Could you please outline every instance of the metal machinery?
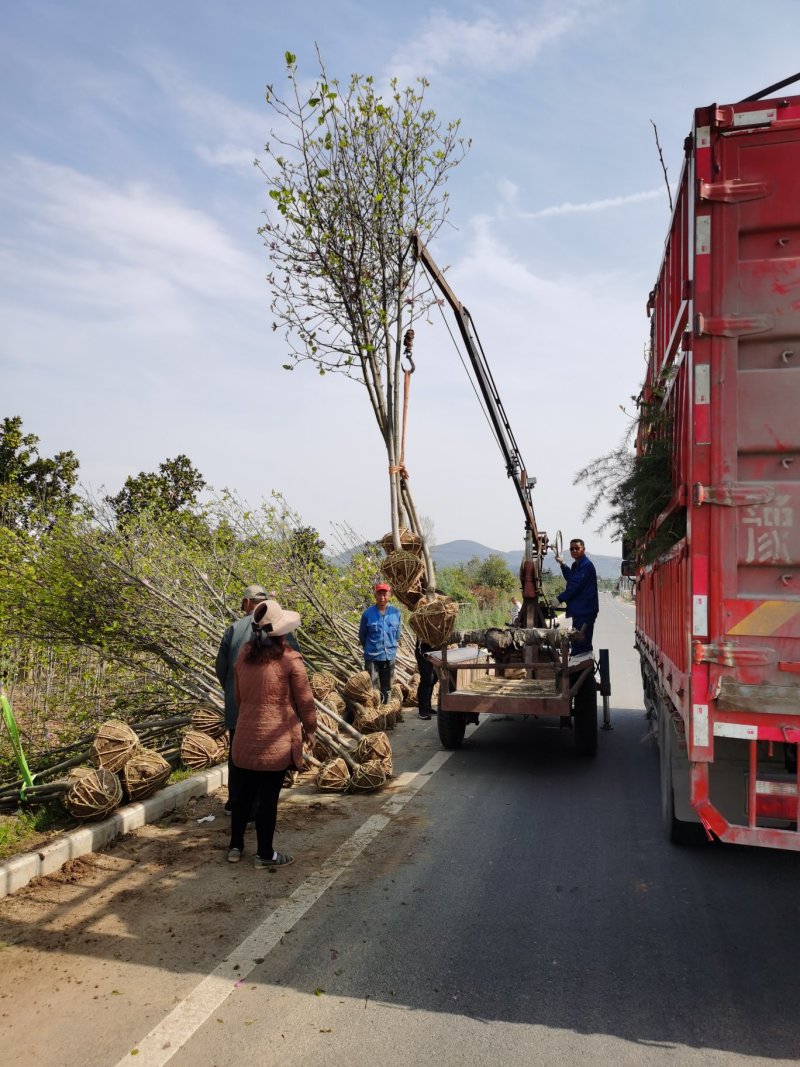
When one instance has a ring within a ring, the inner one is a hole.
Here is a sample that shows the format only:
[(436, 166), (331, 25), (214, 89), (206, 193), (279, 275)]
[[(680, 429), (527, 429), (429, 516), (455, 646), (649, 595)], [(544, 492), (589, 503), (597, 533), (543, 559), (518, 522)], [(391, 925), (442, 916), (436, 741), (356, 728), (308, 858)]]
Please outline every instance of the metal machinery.
[[(597, 747), (597, 691), (603, 695), (605, 728), (610, 728), (608, 701), (610, 687), (607, 650), (600, 650), (598, 666), (589, 652), (581, 657), (570, 657), (568, 633), (557, 627), (542, 588), (542, 563), (550, 544), (546, 533), (537, 527), (530, 493), (535, 480), (529, 478), (470, 315), (454, 293), (417, 233), (411, 237), (413, 252), (452, 309), (496, 437), (523, 510), (525, 525), (525, 548), (521, 568), (522, 606), (514, 628), (484, 631), (481, 635), (464, 635), (466, 639), (479, 639), (490, 655), (481, 657), (474, 646), (431, 653), (440, 677), (438, 728), (443, 747), (460, 748), (468, 722), (477, 722), (479, 713), (552, 718), (562, 726), (573, 726), (576, 751), (593, 756)], [(594, 681), (596, 668), (601, 681)]]

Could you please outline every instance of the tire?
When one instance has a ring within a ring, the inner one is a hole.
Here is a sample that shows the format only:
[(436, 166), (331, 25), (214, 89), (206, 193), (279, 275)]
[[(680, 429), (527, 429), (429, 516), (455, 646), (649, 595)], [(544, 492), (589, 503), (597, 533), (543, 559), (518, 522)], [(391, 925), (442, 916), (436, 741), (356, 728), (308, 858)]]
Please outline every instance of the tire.
[(460, 749), (463, 742), (467, 723), (464, 715), (456, 712), (443, 711), (440, 707), (437, 714), (437, 726), (440, 740), (443, 747), (448, 750)]
[(596, 755), (598, 740), (597, 700), (597, 691), (593, 671), (587, 671), (582, 684), (573, 698), (573, 716), (575, 751), (578, 755), (590, 757)]
[(660, 779), (661, 820), (663, 832), (668, 840), (673, 844), (681, 846), (694, 846), (706, 843), (707, 839), (701, 823), (688, 822), (678, 819), (675, 814), (674, 797), (674, 785), (672, 765), (672, 746), (674, 742), (674, 732), (666, 710), (661, 705), (658, 716), (658, 728)]

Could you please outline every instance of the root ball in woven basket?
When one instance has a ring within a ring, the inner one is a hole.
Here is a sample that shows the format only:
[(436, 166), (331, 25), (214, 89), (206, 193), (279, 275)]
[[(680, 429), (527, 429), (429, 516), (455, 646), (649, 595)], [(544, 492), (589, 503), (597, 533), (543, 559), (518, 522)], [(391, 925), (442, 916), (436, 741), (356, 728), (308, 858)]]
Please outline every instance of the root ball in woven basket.
[(316, 776), (316, 784), (318, 789), (323, 792), (343, 792), (348, 788), (350, 781), (350, 774), (346, 761), (340, 757), (325, 762)]
[(346, 709), (346, 702), (338, 692), (333, 691), (321, 702), (342, 717)]
[(130, 801), (139, 801), (149, 796), (163, 786), (169, 778), (172, 769), (169, 763), (157, 752), (151, 749), (140, 748), (131, 756), (120, 773), (123, 790), (126, 798)]
[(328, 715), (324, 712), (317, 710), (317, 724), (322, 726), (332, 734), (337, 735), (339, 731), (339, 724), (332, 716)]
[(437, 595), (435, 599), (421, 601), (409, 618), (409, 624), (421, 641), (435, 648), (439, 648), (447, 642), (453, 630), (458, 609), (458, 604), (451, 599)]
[(82, 765), (68, 769), (67, 778), (70, 782), (76, 782), (95, 772), (95, 768), (90, 766)]
[[(400, 549), (421, 557), (423, 548), (421, 536), (404, 527), (399, 530)], [(380, 539), (380, 543), (387, 555), (395, 551), (394, 539), (391, 530)]]
[(375, 707), (362, 705), (356, 705), (354, 711), (353, 725), (357, 731), (363, 734), (373, 733), (384, 729), (385, 723), (385, 715)]
[(381, 563), (381, 571), (387, 581), (392, 585), (394, 593), (398, 595), (419, 586), (424, 570), (424, 565), (419, 556), (402, 550), (390, 553)]
[(180, 756), (182, 764), (193, 769), (204, 769), (218, 763), (224, 756), (220, 756), (220, 742), (206, 734), (196, 730), (188, 730), (182, 740)]
[(76, 781), (63, 798), (63, 803), (74, 818), (81, 820), (94, 820), (102, 818), (115, 808), (123, 799), (122, 785), (117, 775), (106, 768), (100, 767), (95, 769), (89, 774)]
[(329, 672), (323, 671), (317, 671), (312, 674), (310, 681), (313, 694), (318, 700), (324, 703), (329, 694), (335, 689), (336, 681), (335, 677)]
[(191, 726), (198, 731), (205, 733), (214, 738), (218, 738), (224, 735), (226, 731), (225, 719), (221, 713), (215, 709), (207, 707), (199, 707), (191, 714)]
[(354, 754), (357, 763), (364, 763), (376, 759), (391, 758), (392, 750), (389, 740), (385, 732), (376, 732), (363, 738), (358, 742)]
[(139, 739), (136, 733), (125, 723), (120, 720), (111, 719), (101, 725), (91, 746), (89, 756), (90, 761), (95, 767), (104, 768), (114, 773), (119, 772), (139, 745)]
[(373, 691), (370, 676), (367, 671), (361, 671), (354, 674), (348, 678), (345, 684), (344, 689), (345, 698), (350, 700), (358, 704), (364, 703), (366, 698), (370, 696)]
[(414, 672), (409, 678), (406, 687), (406, 697), (404, 704), (408, 706), (416, 705), (418, 689), (420, 678), (418, 672)]
[(350, 787), (352, 791), (367, 792), (376, 790), (386, 783), (387, 776), (385, 768), (381, 760), (373, 760), (356, 766), (351, 774)]
[(314, 757), (321, 762), (324, 762), (332, 757), (333, 751), (327, 738), (321, 732), (315, 735), (314, 741), (311, 747), (311, 752)]
[(394, 588), (394, 592), (396, 599), (400, 601), (404, 606), (413, 611), (423, 596), (423, 591), (421, 583), (419, 582), (409, 589)]

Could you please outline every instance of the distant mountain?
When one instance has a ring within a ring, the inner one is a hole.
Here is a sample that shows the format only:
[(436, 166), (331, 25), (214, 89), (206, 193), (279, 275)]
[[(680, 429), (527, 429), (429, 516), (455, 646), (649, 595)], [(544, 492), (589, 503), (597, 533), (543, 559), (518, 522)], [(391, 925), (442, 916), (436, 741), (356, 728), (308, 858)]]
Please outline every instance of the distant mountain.
[[(506, 552), (490, 548), (478, 542), (464, 539), (451, 541), (434, 547), (431, 553), (435, 566), (455, 566), (468, 562), (475, 557), (484, 559), (492, 555), (497, 555), (504, 559), (513, 573), (517, 573), (522, 560), (523, 549)], [(600, 578), (616, 579), (620, 577), (621, 557), (607, 556), (588, 553)], [(331, 558), (331, 562), (343, 566), (348, 564), (353, 552), (347, 552)], [(545, 559), (544, 570), (555, 574), (558, 569), (551, 553)], [(565, 552), (564, 561), (568, 562), (569, 553)]]
[[(512, 572), (516, 574), (522, 561), (523, 549), (506, 552), (490, 548), (480, 543), (469, 540), (454, 540), (434, 547), (431, 553), (435, 566), (455, 566), (467, 562), (476, 557), (483, 559), (491, 555), (499, 556), (505, 560)], [(594, 554), (588, 553), (595, 566), (599, 578), (615, 579), (620, 577), (621, 557)], [(549, 554), (545, 559), (544, 570), (556, 573), (558, 569), (553, 556)], [(569, 553), (565, 552), (566, 562)]]

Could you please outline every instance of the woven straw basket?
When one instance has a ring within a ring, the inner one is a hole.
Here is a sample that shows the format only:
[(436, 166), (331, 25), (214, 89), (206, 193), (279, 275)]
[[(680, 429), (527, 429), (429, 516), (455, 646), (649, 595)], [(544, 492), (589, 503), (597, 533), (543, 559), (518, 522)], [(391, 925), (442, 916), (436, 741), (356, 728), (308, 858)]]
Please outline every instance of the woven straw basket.
[[(180, 756), (182, 764), (196, 770), (207, 768), (220, 761), (225, 756), (220, 753), (220, 743), (222, 739), (217, 740), (202, 732), (195, 730), (188, 730), (182, 740)], [(224, 752), (224, 741), (222, 747)]]
[(322, 792), (345, 792), (350, 782), (350, 772), (344, 759), (338, 757), (323, 764), (317, 775), (316, 782), (317, 788)]
[(313, 672), (311, 676), (310, 682), (313, 694), (318, 700), (324, 703), (328, 697), (335, 689), (336, 679), (331, 673), (324, 671)]
[(360, 671), (348, 678), (345, 684), (344, 691), (345, 699), (355, 703), (362, 704), (371, 702), (371, 695), (373, 691), (369, 673), (366, 671)]
[(119, 720), (111, 719), (101, 725), (91, 746), (89, 756), (90, 762), (96, 767), (101, 767), (115, 773), (122, 769), (129, 758), (139, 746), (139, 739), (136, 733), (125, 723)]
[(385, 732), (376, 732), (362, 738), (357, 744), (354, 754), (357, 763), (363, 763), (378, 759), (391, 758), (392, 754), (391, 744)]
[(357, 731), (363, 734), (368, 734), (383, 731), (386, 727), (386, 716), (384, 712), (373, 706), (356, 705), (354, 711), (353, 725)]
[(99, 767), (75, 782), (66, 794), (63, 801), (68, 810), (76, 819), (89, 821), (103, 818), (123, 800), (122, 784), (116, 774), (106, 768)]
[(322, 702), (333, 711), (342, 716), (346, 709), (346, 702), (337, 691), (332, 691)]
[(317, 710), (317, 723), (335, 735), (337, 735), (339, 724), (332, 716), (328, 715), (324, 712)]
[(123, 790), (126, 798), (130, 801), (139, 801), (151, 795), (165, 784), (171, 773), (172, 767), (157, 751), (141, 748), (131, 756), (120, 773)]
[[(418, 556), (422, 556), (422, 540), (419, 534), (414, 533), (403, 527), (399, 532), (401, 550), (411, 553)], [(391, 530), (380, 540), (380, 544), (387, 555), (395, 551), (393, 536)]]
[(447, 642), (453, 630), (458, 609), (457, 603), (449, 598), (437, 596), (434, 600), (423, 600), (413, 612), (409, 619), (410, 626), (421, 640), (434, 648), (439, 648)]
[(402, 551), (391, 552), (381, 563), (381, 572), (391, 585), (396, 596), (419, 587), (424, 571), (424, 565), (420, 557), (412, 553), (400, 550)]
[(385, 784), (387, 776), (382, 760), (373, 760), (356, 766), (351, 774), (350, 786), (351, 790), (361, 792), (370, 792), (378, 789)]
[(413, 611), (423, 596), (422, 578), (410, 589), (402, 589), (396, 586), (394, 588), (394, 592), (396, 599), (400, 601), (404, 606)]
[(218, 738), (224, 735), (226, 731), (225, 721), (223, 716), (215, 709), (204, 707), (200, 707), (193, 712), (191, 718), (191, 725), (194, 729), (207, 734), (214, 738)]

